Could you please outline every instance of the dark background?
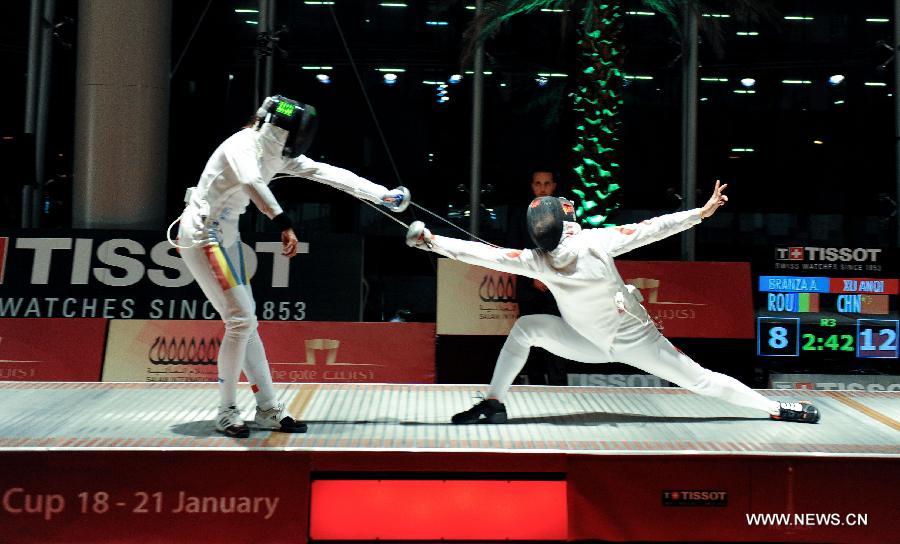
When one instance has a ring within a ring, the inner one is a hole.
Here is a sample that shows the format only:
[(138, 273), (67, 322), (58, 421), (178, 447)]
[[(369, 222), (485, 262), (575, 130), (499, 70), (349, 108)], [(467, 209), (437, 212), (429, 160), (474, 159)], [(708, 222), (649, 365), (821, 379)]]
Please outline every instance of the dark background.
[[(705, 38), (700, 48), (700, 77), (728, 78), (724, 83), (700, 81), (698, 180), (701, 204), (717, 178), (729, 183), (730, 204), (696, 232), (698, 260), (744, 260), (775, 245), (897, 247), (894, 164), (893, 79), (894, 62), (890, 62), (893, 22), (867, 22), (866, 18), (893, 18), (890, 1), (778, 0), (779, 19), (763, 21), (722, 19), (723, 51), (719, 55)], [(310, 157), (349, 169), (386, 186), (407, 185), (416, 202), (444, 216), (458, 214), (468, 201), (471, 143), (471, 65), (462, 59), (463, 34), (473, 14), (464, 1), (406, 0), (407, 8), (382, 7), (374, 0), (337, 0), (335, 10), (386, 140), (383, 144), (327, 6), (279, 0), (276, 19), (284, 28), (275, 62), (274, 91), (317, 106), (322, 120)], [(535, 168), (556, 170), (563, 194), (572, 182), (565, 169), (573, 131), (564, 111), (570, 78), (552, 78), (542, 87), (536, 80), (539, 72), (573, 73), (573, 20), (567, 14), (540, 13), (513, 18), (486, 46), (483, 166), (484, 238), (504, 244), (509, 207), (523, 207), (530, 197), (530, 172)], [(170, 84), (170, 115), (169, 174), (165, 194), (169, 218), (179, 214), (184, 188), (194, 184), (212, 150), (255, 111), (253, 92), (256, 29), (255, 14), (235, 13), (236, 8), (257, 8), (255, 0), (214, 0), (208, 7), (205, 0), (173, 1), (172, 65), (185, 54)], [(627, 82), (623, 115), (623, 207), (611, 220), (623, 223), (679, 209), (680, 184), (680, 38), (663, 16), (627, 15), (624, 32), (626, 73), (654, 78)], [(402, 247), (403, 229), (341, 193), (307, 180), (274, 181), (273, 189), (295, 221), (301, 238), (320, 232), (357, 233), (365, 235), (366, 320), (386, 320), (404, 308), (417, 320), (434, 320), (434, 274), (431, 256)], [(5, 73), (0, 112), (0, 227), (18, 226), (20, 190), (29, 173), (20, 148), (24, 114), (29, 1), (13, 0), (0, 4), (0, 63)], [(57, 0), (57, 22), (63, 22), (54, 43), (48, 155), (48, 201), (42, 223), (48, 229), (69, 227), (70, 216), (77, 0)], [(631, 258), (678, 259), (678, 237), (627, 255)], [(465, 74), (461, 82), (448, 87), (450, 101), (438, 103), (435, 87), (422, 81), (445, 81), (453, 74)], [(243, 230), (270, 231), (273, 227), (264, 218), (248, 213)], [(402, 67), (395, 85), (386, 86), (377, 67)], [(741, 78), (755, 78), (754, 94), (738, 94)], [(625, 0), (626, 11), (647, 11), (638, 0)], [(834, 73), (846, 76), (839, 86), (827, 82)], [(436, 231), (451, 231), (419, 213)], [(784, 85), (784, 79), (812, 81), (809, 85)], [(332, 83), (323, 85), (314, 76), (327, 72)], [(790, 21), (784, 15), (805, 15), (814, 20)], [(303, 70), (301, 66), (332, 66), (331, 70)], [(753, 148), (753, 153), (732, 152), (733, 148)], [(425, 21), (447, 22), (444, 26), (428, 26)]]

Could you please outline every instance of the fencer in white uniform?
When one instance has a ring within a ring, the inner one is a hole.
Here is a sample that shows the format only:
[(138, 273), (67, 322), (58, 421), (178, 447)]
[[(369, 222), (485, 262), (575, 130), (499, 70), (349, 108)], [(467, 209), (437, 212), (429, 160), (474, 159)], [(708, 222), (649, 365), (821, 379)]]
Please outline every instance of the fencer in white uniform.
[(612, 228), (582, 229), (575, 221), (573, 204), (564, 198), (540, 197), (530, 203), (528, 213), (529, 231), (538, 248), (534, 250), (505, 249), (431, 234), (420, 221), (411, 225), (406, 239), (409, 245), (471, 264), (537, 279), (545, 284), (556, 298), (561, 316), (531, 315), (520, 317), (514, 325), (499, 355), (486, 399), (452, 418), (453, 423), (505, 423), (507, 416), (504, 401), (510, 386), (523, 367), (531, 347), (540, 347), (565, 358), (586, 363), (617, 361), (628, 364), (699, 394), (718, 398), (733, 404), (762, 411), (777, 419), (815, 423), (819, 418), (818, 410), (809, 403), (781, 403), (767, 398), (731, 377), (705, 369), (672, 345), (658, 330), (641, 304), (639, 291), (625, 284), (612, 259), (629, 251), (691, 228), (713, 214), (728, 199), (722, 192), (726, 186), (717, 182), (713, 196), (704, 207), (665, 215), (641, 223)]
[(224, 322), (225, 332), (217, 357), (220, 407), (214, 424), (218, 431), (229, 436), (246, 437), (250, 432), (236, 406), (236, 389), (242, 368), (248, 377), (257, 402), (255, 423), (262, 428), (287, 432), (306, 432), (306, 425), (291, 416), (283, 404), (277, 401), (263, 345), (258, 333), (255, 303), (245, 271), (237, 222), (250, 202), (280, 227), (284, 256), (296, 256), (298, 242), (290, 222), (268, 186), (276, 173), (284, 173), (320, 182), (397, 211), (405, 209), (409, 202), (409, 192), (403, 187), (389, 190), (343, 169), (315, 161), (303, 155), (311, 143), (316, 127), (316, 113), (313, 107), (279, 96), (267, 98), (251, 125), (226, 139), (210, 157), (196, 187), (188, 190), (185, 209), (181, 217), (177, 244), (184, 262)]

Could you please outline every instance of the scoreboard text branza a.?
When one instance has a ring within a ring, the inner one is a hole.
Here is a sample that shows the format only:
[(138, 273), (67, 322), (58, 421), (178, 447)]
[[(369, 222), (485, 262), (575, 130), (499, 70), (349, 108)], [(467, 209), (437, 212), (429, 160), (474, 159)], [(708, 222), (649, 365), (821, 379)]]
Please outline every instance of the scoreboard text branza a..
[(900, 340), (900, 320), (898, 316), (898, 279), (844, 276), (800, 275), (760, 275), (758, 281), (757, 352), (759, 356), (812, 357), (835, 359), (840, 358), (886, 358), (897, 359)]

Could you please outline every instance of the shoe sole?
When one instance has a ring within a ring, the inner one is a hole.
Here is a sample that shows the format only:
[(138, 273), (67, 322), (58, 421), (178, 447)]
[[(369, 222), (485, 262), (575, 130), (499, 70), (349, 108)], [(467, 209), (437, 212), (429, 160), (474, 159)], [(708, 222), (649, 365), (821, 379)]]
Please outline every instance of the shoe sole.
[(497, 413), (477, 419), (456, 421), (451, 419), (451, 423), (456, 425), (475, 424), (502, 424), (506, 423), (508, 418), (506, 413)]
[(245, 427), (237, 432), (224, 429), (216, 429), (216, 432), (220, 433), (227, 437), (232, 438), (248, 438), (250, 434), (249, 428)]
[[(809, 414), (809, 417), (802, 418), (796, 419), (788, 419), (775, 415), (770, 415), (771, 420), (782, 421), (792, 423), (799, 423), (816, 424), (820, 421), (821, 417), (821, 412), (819, 412), (817, 408), (813, 407), (815, 411), (814, 413), (804, 412), (805, 414)], [(806, 405), (810, 406), (810, 403), (806, 401), (801, 401), (800, 404)]]
[(283, 432), (285, 433), (298, 434), (307, 432), (308, 428), (304, 423), (302, 427), (292, 428), (285, 428), (281, 426), (274, 427), (266, 425), (262, 425), (258, 423), (255, 423), (259, 430), (264, 431)]

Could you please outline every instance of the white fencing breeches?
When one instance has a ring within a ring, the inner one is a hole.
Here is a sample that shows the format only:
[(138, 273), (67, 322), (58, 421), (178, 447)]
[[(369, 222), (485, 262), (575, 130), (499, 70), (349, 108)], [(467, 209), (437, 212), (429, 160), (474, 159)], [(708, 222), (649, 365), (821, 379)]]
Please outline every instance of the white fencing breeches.
[(531, 347), (540, 347), (565, 358), (584, 363), (623, 362), (701, 395), (715, 397), (730, 403), (771, 413), (777, 413), (777, 402), (769, 400), (732, 377), (705, 369), (677, 349), (651, 324), (639, 324), (635, 319), (625, 323), (616, 334), (612, 352), (606, 352), (577, 332), (559, 317), (550, 315), (527, 315), (519, 318), (514, 325), (499, 355), (487, 396), (503, 402), (510, 385), (523, 367)]
[(264, 409), (271, 407), (275, 394), (265, 351), (257, 330), (256, 308), (251, 289), (247, 281), (240, 249), (242, 245), (238, 242), (226, 250), (214, 243), (180, 250), (182, 258), (202, 290), (222, 319), (225, 325), (225, 333), (220, 346), (217, 363), (220, 399), (220, 405), (224, 407), (235, 405), (237, 385), (242, 368), (248, 378), (259, 406)]

